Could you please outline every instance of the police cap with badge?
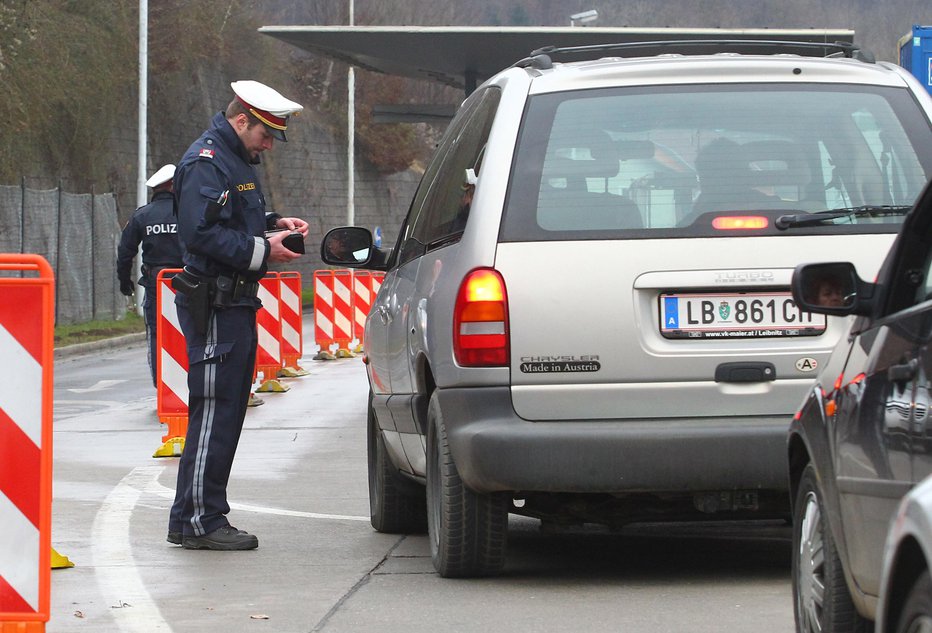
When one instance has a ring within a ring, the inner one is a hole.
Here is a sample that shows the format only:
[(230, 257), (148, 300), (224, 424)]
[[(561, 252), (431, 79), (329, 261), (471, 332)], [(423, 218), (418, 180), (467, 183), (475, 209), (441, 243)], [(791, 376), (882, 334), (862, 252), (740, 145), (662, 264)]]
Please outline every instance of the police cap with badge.
[(303, 110), (303, 106), (286, 98), (275, 90), (261, 83), (251, 80), (243, 80), (230, 83), (238, 101), (263, 124), (273, 137), (281, 141), (287, 141), (285, 133), (289, 116), (296, 114)]

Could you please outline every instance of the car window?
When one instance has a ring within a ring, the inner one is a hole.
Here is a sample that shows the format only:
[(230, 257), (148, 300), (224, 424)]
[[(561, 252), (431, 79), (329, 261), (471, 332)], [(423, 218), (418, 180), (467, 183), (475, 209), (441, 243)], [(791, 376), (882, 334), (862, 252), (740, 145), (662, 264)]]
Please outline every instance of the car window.
[[(932, 232), (932, 208), (927, 204), (923, 207), (919, 207), (916, 212), (922, 216), (913, 226), (912, 235), (903, 236), (904, 246), (900, 251), (904, 260), (900, 268), (904, 273), (898, 283), (907, 287), (907, 294), (909, 289), (915, 288), (907, 305), (897, 307), (907, 307), (925, 302), (932, 301)], [(932, 197), (927, 192), (925, 198), (928, 202)], [(915, 255), (907, 251), (915, 251)]]
[[(394, 250), (397, 254), (392, 266), (401, 265), (423, 254), (428, 244), (437, 239), (444, 230), (454, 224), (460, 209), (449, 203), (451, 198), (458, 201), (463, 197), (465, 190), (455, 191), (453, 187), (462, 187), (462, 178), (454, 169), (453, 164), (465, 163), (463, 174), (466, 166), (471, 167), (476, 163), (489, 131), (500, 96), (500, 88), (490, 88), (473, 93), (464, 103), (446, 130), (423, 175), (414, 196)], [(464, 224), (468, 210), (468, 205), (461, 215)]]
[(420, 216), (425, 207), (424, 202), (434, 182), (442, 161), (442, 157), (452, 142), (454, 137), (453, 133), (466, 119), (454, 120), (435, 151), (433, 157), (423, 175), (413, 198), (407, 215), (402, 225), (394, 253), (394, 260), (392, 267), (403, 264), (425, 253), (425, 245), (416, 239), (413, 232), (420, 220)]
[[(783, 213), (808, 213), (861, 205), (911, 205), (932, 173), (932, 132), (924, 115), (906, 90), (844, 85), (728, 84), (719, 86), (678, 86), (645, 88), (612, 88), (537, 95), (530, 99), (520, 136), (503, 231), (504, 239), (602, 238), (614, 232), (627, 237), (685, 237), (713, 233), (710, 218), (719, 213), (749, 212), (773, 220)], [(806, 230), (813, 232), (895, 232), (903, 217), (890, 215), (860, 219), (846, 216)]]
[(427, 245), (443, 242), (448, 238), (461, 234), (465, 227), (481, 165), (481, 157), (490, 132), (501, 94), (500, 88), (492, 87), (482, 91), (465, 123), (454, 137), (452, 143), (448, 146), (424, 205), (422, 216), (414, 230), (414, 237), (420, 242)]
[(882, 315), (889, 315), (932, 301), (932, 180), (921, 196), (890, 252), (878, 276), (878, 280), (883, 297)]

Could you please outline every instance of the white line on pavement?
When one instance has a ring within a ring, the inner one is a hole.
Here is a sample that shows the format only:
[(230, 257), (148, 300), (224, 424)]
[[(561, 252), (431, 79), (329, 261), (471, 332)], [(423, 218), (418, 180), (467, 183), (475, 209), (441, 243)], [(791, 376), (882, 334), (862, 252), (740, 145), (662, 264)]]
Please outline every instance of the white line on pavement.
[[(92, 530), (92, 553), (97, 581), (102, 593), (111, 604), (111, 614), (122, 633), (171, 633), (171, 627), (163, 618), (137, 570), (132, 551), (132, 541), (130, 535), (130, 519), (143, 493), (173, 500), (175, 492), (159, 483), (158, 478), (164, 470), (164, 466), (145, 466), (135, 468), (122, 479), (107, 496), (96, 514)], [(336, 520), (369, 521), (369, 517), (306, 512), (236, 503), (231, 503), (231, 508), (243, 511), (294, 517)]]
[[(229, 504), (232, 509), (251, 512), (283, 516), (335, 520), (364, 521), (371, 521), (369, 516), (360, 516), (329, 514), (298, 511), (238, 503), (233, 502)], [(148, 484), (145, 490), (148, 493), (172, 500), (174, 499), (175, 491), (165, 486), (153, 479)]]
[(84, 388), (72, 388), (66, 390), (75, 393), (87, 393), (107, 390), (126, 381), (125, 379), (119, 379), (115, 380), (101, 380), (90, 387)]
[(147, 590), (137, 570), (132, 553), (132, 544), (130, 536), (130, 520), (134, 509), (141, 495), (161, 473), (164, 467), (156, 466), (136, 467), (120, 481), (109, 494), (96, 514), (92, 530), (92, 551), (97, 581), (103, 595), (111, 604), (111, 612), (120, 630), (125, 633), (172, 632), (171, 626), (162, 618), (161, 613)]

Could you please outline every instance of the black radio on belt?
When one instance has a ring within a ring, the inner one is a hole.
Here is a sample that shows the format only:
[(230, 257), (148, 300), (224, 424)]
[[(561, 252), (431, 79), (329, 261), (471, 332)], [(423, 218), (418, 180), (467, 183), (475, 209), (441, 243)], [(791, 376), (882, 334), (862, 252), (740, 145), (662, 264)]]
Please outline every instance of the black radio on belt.
[[(296, 231), (289, 231), (289, 234), (281, 242), (284, 247), (293, 252), (303, 254), (305, 253), (305, 246), (303, 237), (301, 233)], [(268, 238), (273, 235), (288, 230), (286, 229), (277, 229), (275, 230), (267, 231), (265, 235)]]

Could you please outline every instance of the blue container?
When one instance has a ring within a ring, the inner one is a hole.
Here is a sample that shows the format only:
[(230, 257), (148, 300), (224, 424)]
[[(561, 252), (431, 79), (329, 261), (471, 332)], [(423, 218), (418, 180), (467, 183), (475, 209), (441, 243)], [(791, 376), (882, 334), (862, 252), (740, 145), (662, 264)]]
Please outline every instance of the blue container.
[(900, 65), (910, 71), (925, 87), (928, 92), (932, 95), (932, 26), (922, 26), (914, 25), (911, 32), (902, 37), (899, 41), (899, 49)]

